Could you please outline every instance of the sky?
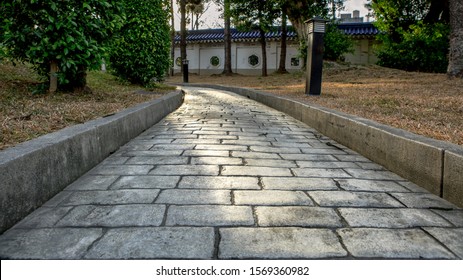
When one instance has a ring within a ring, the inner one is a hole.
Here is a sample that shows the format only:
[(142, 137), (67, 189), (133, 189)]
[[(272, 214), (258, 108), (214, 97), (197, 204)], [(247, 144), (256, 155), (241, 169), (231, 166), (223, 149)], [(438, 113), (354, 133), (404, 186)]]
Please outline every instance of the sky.
[[(217, 7), (215, 4), (211, 4), (207, 12), (203, 15), (201, 19), (205, 22), (200, 25), (200, 29), (223, 28), (223, 21), (220, 17), (220, 12), (217, 11)], [(345, 10), (339, 13), (352, 13), (353, 10), (360, 10), (360, 17), (364, 17), (364, 21), (366, 21), (366, 14), (369, 12), (364, 8), (365, 0), (345, 0)], [(180, 29), (180, 16), (178, 12), (175, 18), (175, 29), (178, 30)], [(178, 11), (178, 9), (174, 3), (174, 11)], [(190, 29), (189, 27), (186, 28)]]

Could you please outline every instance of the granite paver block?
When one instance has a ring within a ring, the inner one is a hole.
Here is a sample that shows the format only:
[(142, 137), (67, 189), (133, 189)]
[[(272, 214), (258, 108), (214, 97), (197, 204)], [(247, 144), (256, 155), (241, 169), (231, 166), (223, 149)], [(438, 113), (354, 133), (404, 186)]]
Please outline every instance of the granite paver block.
[(449, 221), (454, 225), (458, 227), (463, 227), (463, 209), (458, 209), (460, 210), (432, 210), (436, 213), (437, 213)]
[(140, 226), (160, 226), (164, 217), (165, 205), (135, 204), (131, 205), (100, 206), (90, 205), (86, 205), (78, 206), (73, 209), (62, 219), (55, 225), (58, 227), (117, 227)]
[(453, 228), (451, 229), (435, 227), (428, 227), (423, 229), (429, 233), (442, 243), (461, 259), (463, 259), (463, 228)]
[(342, 225), (340, 218), (333, 209), (317, 207), (296, 206), (274, 207), (267, 207), (259, 206), (255, 208), (258, 219), (258, 225), (266, 227), (275, 226), (279, 227), (284, 226), (318, 227), (326, 227), (330, 228), (335, 227), (341, 227)]
[(265, 189), (272, 190), (339, 190), (334, 181), (334, 180), (326, 178), (311, 178), (289, 177), (263, 177), (262, 180)]
[(278, 154), (267, 153), (251, 152), (247, 152), (233, 151), (232, 154), (233, 157), (236, 157), (248, 159), (281, 159), (278, 155)]
[(311, 147), (311, 145), (305, 142), (285, 142), (283, 141), (279, 142), (273, 141), (272, 144), (272, 146), (277, 147), (284, 147), (301, 148), (307, 148)]
[(318, 161), (316, 162), (323, 161), (329, 161), (333, 162), (338, 160), (332, 155), (328, 155), (310, 154), (280, 154), (281, 157), (286, 160), (306, 161)]
[(74, 205), (95, 204), (93, 205), (110, 204), (127, 204), (148, 203), (152, 203), (159, 193), (159, 190), (138, 189), (136, 190), (121, 190), (99, 191), (83, 191), (75, 192), (63, 200), (60, 204), (61, 206)]
[(178, 188), (193, 189), (255, 189), (257, 190), (261, 188), (258, 184), (258, 178), (248, 177), (230, 177), (222, 176), (218, 177), (210, 176), (184, 176), (180, 182)]
[(52, 227), (64, 216), (74, 207), (68, 206), (70, 207), (42, 207), (36, 210), (30, 214), (12, 228), (45, 228)]
[(435, 195), (427, 193), (391, 193), (394, 197), (410, 208), (426, 208), (449, 209), (457, 209), (457, 207), (451, 203)]
[(342, 189), (349, 191), (356, 191), (379, 192), (410, 192), (406, 188), (393, 181), (384, 181), (370, 180), (348, 179), (339, 179), (337, 181)]
[(288, 168), (264, 167), (249, 166), (223, 166), (221, 175), (228, 176), (257, 176), (293, 176)]
[(234, 140), (238, 139), (238, 136), (228, 135), (199, 135), (199, 139), (209, 139), (226, 140)]
[(247, 140), (245, 141), (241, 139), (239, 140), (225, 140), (224, 139), (223, 144), (234, 145), (245, 145), (250, 146), (248, 145), (265, 146), (270, 147), (270, 142), (268, 141), (249, 140)]
[(311, 191), (307, 193), (315, 200), (315, 202), (322, 206), (335, 207), (347, 207), (351, 206), (360, 207), (381, 207), (385, 208), (396, 207), (403, 207), (403, 205), (394, 199), (390, 196), (384, 193), (355, 192), (339, 191)]
[(219, 246), (219, 259), (281, 259), (298, 258), (307, 259), (314, 258), (318, 259), (338, 257), (343, 257), (347, 255), (346, 251), (342, 247), (337, 237), (331, 230), (325, 229), (316, 229), (294, 228), (224, 228), (220, 229), (221, 240)]
[(243, 163), (242, 159), (238, 158), (222, 157), (195, 157), (191, 159), (191, 164), (195, 165), (199, 165), (203, 164), (208, 165), (242, 165)]
[(211, 259), (213, 256), (215, 237), (213, 228), (200, 227), (156, 227), (154, 228), (132, 228), (110, 229), (89, 251), (84, 258), (88, 259)]
[(354, 177), (360, 179), (382, 180), (404, 180), (403, 178), (391, 172), (387, 171), (368, 170), (360, 169), (345, 169), (346, 171)]
[(105, 175), (146, 175), (155, 166), (151, 165), (100, 165), (90, 171), (90, 174)]
[(159, 150), (178, 150), (176, 151), (183, 150), (190, 150), (194, 149), (196, 145), (194, 144), (157, 144), (159, 145), (155, 145), (149, 150), (154, 150), (152, 151)]
[(151, 150), (147, 151), (130, 151), (122, 153), (123, 156), (132, 157), (167, 157), (178, 156), (184, 151), (182, 150), (158, 150), (152, 151), (154, 150)]
[(177, 183), (181, 176), (155, 176), (145, 175), (143, 176), (123, 176), (110, 187), (110, 189), (162, 189), (175, 188)]
[(357, 164), (352, 162), (328, 161), (324, 161), (320, 162), (316, 161), (297, 161), (297, 165), (302, 168), (325, 168), (329, 169), (342, 168), (361, 168)]
[(170, 206), (167, 215), (166, 225), (171, 226), (239, 226), (247, 226), (254, 225), (254, 219), (251, 207), (247, 206), (235, 206), (213, 205), (195, 205), (193, 206)]
[(291, 170), (297, 175), (295, 176), (306, 177), (316, 177), (335, 178), (351, 178), (351, 176), (341, 169), (313, 168), (292, 168)]
[(229, 151), (225, 151), (209, 150), (187, 150), (181, 155), (185, 156), (200, 157), (228, 157), (229, 155)]
[(283, 167), (288, 168), (297, 167), (297, 166), (293, 161), (266, 159), (246, 159), (246, 165), (251, 166), (271, 167)]
[(182, 157), (131, 157), (126, 163), (126, 164), (133, 165), (161, 165), (165, 164), (169, 165), (182, 164), (187, 164), (188, 162), (188, 158)]
[(300, 154), (301, 152), (299, 148), (281, 147), (272, 147), (256, 146), (252, 146), (251, 145), (250, 150), (255, 152), (274, 153), (294, 154)]
[(219, 166), (209, 165), (161, 165), (163, 166), (158, 166), (150, 172), (150, 175), (219, 175)]
[(298, 191), (276, 191), (265, 190), (261, 191), (234, 191), (234, 198), (235, 204), (240, 205), (309, 205), (313, 205), (313, 203), (310, 199), (304, 192)]
[(361, 258), (405, 259), (453, 259), (455, 256), (423, 231), (419, 229), (387, 229), (365, 228), (347, 228), (337, 230), (343, 241), (347, 249), (354, 257)]
[(107, 190), (111, 184), (115, 181), (116, 181), (119, 176), (109, 176), (91, 175), (87, 175), (80, 178), (66, 188), (66, 190), (72, 191), (83, 190)]
[(3, 259), (81, 259), (89, 246), (103, 234), (102, 229), (65, 228), (55, 228), (53, 229), (33, 229), (29, 230), (23, 229), (19, 229), (11, 230), (0, 236), (0, 258)]
[(116, 165), (125, 164), (129, 157), (117, 156), (111, 156), (107, 158), (101, 163), (104, 164), (109, 164)]
[(220, 144), (222, 145), (197, 145), (195, 149), (198, 150), (216, 150), (237, 151), (247, 151), (247, 146), (239, 145), (226, 145)]
[(359, 162), (371, 163), (371, 161), (365, 157), (362, 156), (357, 154), (355, 155), (350, 154), (348, 155), (336, 154), (338, 155), (335, 155), (336, 158), (341, 161)]
[(175, 144), (207, 144), (205, 145), (212, 144), (220, 144), (220, 140), (218, 139), (177, 139), (172, 143)]
[(163, 190), (156, 201), (156, 203), (167, 204), (178, 204), (176, 205), (187, 204), (231, 204), (231, 196), (230, 191), (224, 190), (209, 190), (187, 189), (167, 189)]
[(440, 216), (427, 209), (411, 209), (407, 208), (387, 209), (369, 208), (365, 209), (357, 208), (342, 208), (338, 210), (351, 227), (363, 227), (386, 228), (407, 228), (429, 226), (450, 227), (451, 225)]
[(345, 151), (339, 150), (335, 148), (301, 148), (302, 153), (309, 154), (317, 154), (336, 155), (343, 155), (347, 154)]

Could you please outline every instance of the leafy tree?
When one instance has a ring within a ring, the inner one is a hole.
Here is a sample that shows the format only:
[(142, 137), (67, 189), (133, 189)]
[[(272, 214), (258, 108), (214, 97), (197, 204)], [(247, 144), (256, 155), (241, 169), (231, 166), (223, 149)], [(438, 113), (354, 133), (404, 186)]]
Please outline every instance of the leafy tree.
[(448, 18), (449, 20), (448, 0), (441, 1), (433, 0), (374, 0), (369, 3), (376, 18), (376, 25), (382, 33), (378, 37), (382, 43), (378, 50), (379, 65), (413, 71), (438, 72), (445, 72), (448, 64), (449, 30)]
[(106, 50), (106, 44), (121, 22), (119, 1), (105, 0), (70, 0), (66, 1), (38, 0), (28, 1), (1, 1), (0, 12), (3, 18), (0, 42), (2, 42), (9, 56), (20, 61), (27, 61), (34, 65), (40, 74), (50, 81), (50, 91), (55, 92), (58, 85), (61, 89), (71, 90), (86, 87), (86, 70), (99, 68)]
[(324, 37), (324, 47), (325, 45), (324, 54), (324, 59), (335, 61), (342, 59), (343, 54), (347, 53), (351, 53), (354, 51), (353, 46), (353, 41), (346, 35), (340, 30), (339, 30), (335, 24), (328, 24), (327, 27), (326, 33)]
[(118, 76), (133, 83), (147, 86), (154, 80), (161, 80), (167, 72), (170, 64), (170, 46), (168, 18), (168, 7), (163, 7), (163, 0), (124, 0), (124, 9), (126, 18), (122, 27), (111, 47), (110, 54), (110, 66), (113, 72)]

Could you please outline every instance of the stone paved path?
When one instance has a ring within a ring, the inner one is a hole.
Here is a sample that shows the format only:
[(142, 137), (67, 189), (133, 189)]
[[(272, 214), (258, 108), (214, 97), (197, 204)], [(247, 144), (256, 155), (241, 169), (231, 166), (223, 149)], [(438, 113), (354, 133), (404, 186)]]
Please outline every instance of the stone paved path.
[(279, 112), (231, 93), (190, 88), (182, 107), (132, 141), (0, 237), (0, 258), (93, 259), (256, 259), (264, 258), (331, 259), (399, 258), (463, 259), (463, 210), (431, 194), (325, 137), (303, 124)]

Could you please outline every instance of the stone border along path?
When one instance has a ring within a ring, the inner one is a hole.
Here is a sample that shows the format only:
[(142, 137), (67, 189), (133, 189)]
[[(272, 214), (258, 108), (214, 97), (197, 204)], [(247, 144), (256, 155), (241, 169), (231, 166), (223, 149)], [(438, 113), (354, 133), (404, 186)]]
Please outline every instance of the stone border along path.
[(385, 259), (463, 259), (463, 210), (390, 172), (287, 115), (230, 92), (186, 87), (185, 103), (176, 111), (129, 143), (5, 233), (0, 236), (0, 258), (19, 259)]

